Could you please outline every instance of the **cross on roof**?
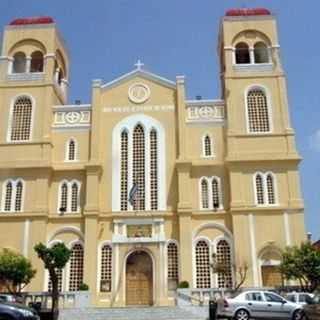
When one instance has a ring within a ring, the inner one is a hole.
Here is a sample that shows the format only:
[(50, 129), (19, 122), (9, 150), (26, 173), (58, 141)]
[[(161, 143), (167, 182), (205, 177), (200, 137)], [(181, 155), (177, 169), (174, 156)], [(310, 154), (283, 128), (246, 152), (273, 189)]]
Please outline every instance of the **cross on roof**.
[(139, 58), (136, 64), (133, 65), (136, 66), (137, 69), (140, 70), (141, 70), (144, 65), (145, 64), (141, 62)]

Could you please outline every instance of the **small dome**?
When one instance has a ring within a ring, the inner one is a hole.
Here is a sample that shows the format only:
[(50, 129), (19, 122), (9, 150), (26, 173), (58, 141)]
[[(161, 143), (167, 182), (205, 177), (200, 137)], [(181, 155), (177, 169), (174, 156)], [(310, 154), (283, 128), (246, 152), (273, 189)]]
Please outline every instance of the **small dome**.
[(271, 11), (265, 8), (251, 8), (249, 9), (231, 9), (227, 11), (225, 15), (228, 16), (258, 16), (267, 15), (271, 15)]
[(21, 18), (15, 19), (8, 24), (11, 25), (25, 25), (42, 24), (50, 24), (54, 23), (54, 19), (52, 17), (46, 16), (40, 16), (42, 17), (37, 17)]

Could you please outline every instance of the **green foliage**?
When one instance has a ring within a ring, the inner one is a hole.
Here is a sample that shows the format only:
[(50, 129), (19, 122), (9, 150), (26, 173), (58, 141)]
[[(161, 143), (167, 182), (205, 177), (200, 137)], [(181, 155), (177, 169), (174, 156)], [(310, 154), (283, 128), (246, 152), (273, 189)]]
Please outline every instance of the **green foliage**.
[(87, 284), (83, 283), (79, 286), (79, 291), (88, 291), (89, 290), (89, 286)]
[(310, 242), (304, 242), (299, 247), (297, 246), (288, 247), (283, 254), (280, 269), (285, 278), (289, 280), (298, 280), (303, 291), (312, 292), (320, 288), (320, 251), (313, 247)]
[(30, 283), (31, 279), (35, 276), (36, 270), (32, 268), (32, 265), (30, 261), (22, 255), (11, 250), (7, 249), (3, 249), (0, 253), (0, 282), (4, 283), (6, 287), (9, 292), (14, 293), (20, 292), (26, 285)]
[(66, 247), (64, 243), (57, 243), (53, 245), (53, 246), (49, 248), (44, 245), (45, 244), (39, 243), (34, 248), (34, 249), (38, 255), (38, 256), (44, 263), (45, 268), (49, 270), (53, 268), (58, 269), (63, 269), (67, 263), (69, 259), (71, 254), (71, 250), (70, 250)]
[(181, 289), (185, 288), (189, 288), (189, 282), (187, 281), (182, 281), (178, 284), (178, 288), (182, 288)]

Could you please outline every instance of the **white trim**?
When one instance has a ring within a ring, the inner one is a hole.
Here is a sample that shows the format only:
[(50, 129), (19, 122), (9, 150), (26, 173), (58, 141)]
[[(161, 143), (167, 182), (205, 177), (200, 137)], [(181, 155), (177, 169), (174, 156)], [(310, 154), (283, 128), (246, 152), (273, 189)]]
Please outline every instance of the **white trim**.
[[(272, 118), (273, 120), (273, 115), (272, 110), (273, 110), (271, 101), (271, 94), (268, 88), (265, 86), (261, 84), (252, 84), (248, 86), (247, 86), (244, 92), (245, 109), (246, 119), (246, 130), (247, 134), (252, 135), (261, 135), (271, 133), (273, 132), (273, 123)], [(250, 91), (252, 91), (253, 90), (260, 90), (265, 94), (267, 102), (268, 119), (269, 123), (269, 131), (257, 132), (251, 132), (250, 129), (249, 119), (248, 106), (248, 100), (247, 98)]]
[[(264, 172), (264, 173), (260, 171), (254, 173), (253, 178), (253, 188), (254, 192), (255, 204), (258, 207), (270, 207), (279, 206), (279, 200), (277, 182), (276, 175), (272, 172), (270, 171)], [(264, 202), (263, 204), (259, 204), (258, 201), (257, 187), (256, 182), (256, 178), (259, 174), (260, 175), (262, 179), (262, 183)], [(271, 204), (269, 202), (268, 190), (267, 183), (267, 178), (269, 174), (272, 178), (273, 182), (273, 190), (275, 203)]]
[[(11, 178), (4, 181), (2, 187), (2, 199), (1, 212), (4, 213), (11, 213), (22, 212), (24, 211), (24, 207), (25, 195), (26, 184), (23, 178)], [(20, 181), (22, 184), (21, 205), (21, 209), (17, 211), (15, 210), (15, 206), (17, 191), (17, 185)], [(5, 210), (5, 203), (6, 195), (7, 185), (10, 181), (12, 185), (12, 191), (10, 205), (10, 210)]]
[(283, 218), (285, 234), (285, 239), (287, 247), (292, 245), (291, 239), (290, 228), (290, 224), (288, 212), (285, 211), (283, 214)]
[[(11, 99), (9, 117), (7, 131), (7, 142), (10, 143), (24, 142), (28, 142), (32, 141), (33, 133), (33, 129), (35, 114), (36, 105), (36, 101), (33, 96), (28, 93), (22, 93), (17, 95)], [(30, 135), (28, 140), (11, 140), (12, 123), (13, 117), (13, 112), (16, 100), (23, 97), (28, 97), (31, 101), (32, 106), (31, 113), (31, 114)]]
[(23, 243), (22, 248), (23, 246), (23, 255), (26, 257), (28, 257), (29, 239), (30, 235), (30, 227), (31, 221), (30, 219), (26, 219), (24, 225), (24, 230)]
[[(204, 176), (199, 179), (199, 186), (200, 210), (211, 210), (209, 211), (215, 210), (213, 203), (212, 183), (215, 179), (217, 181), (218, 185), (219, 206), (216, 210), (223, 210), (224, 206), (223, 205), (223, 200), (222, 187), (221, 178), (217, 176), (207, 177)], [(202, 203), (202, 196), (201, 183), (204, 178), (207, 181), (208, 185), (208, 196), (209, 208), (203, 208)]]
[[(79, 161), (79, 156), (78, 151), (79, 153), (78, 143), (77, 139), (73, 137), (71, 137), (66, 141), (65, 146), (65, 162), (75, 162)], [(73, 160), (69, 160), (70, 148), (70, 144), (72, 140), (74, 143), (74, 158)]]
[[(132, 161), (133, 131), (137, 124), (141, 124), (143, 126), (145, 135), (145, 164), (146, 168), (145, 173), (145, 211), (149, 211), (151, 206), (150, 205), (149, 197), (150, 191), (150, 184), (147, 184), (149, 180), (148, 174), (150, 162), (148, 163), (150, 153), (149, 134), (152, 129), (157, 130), (158, 150), (157, 149), (158, 157), (158, 211), (166, 211), (166, 164), (165, 141), (166, 141), (165, 130), (162, 124), (157, 120), (149, 116), (142, 114), (137, 114), (125, 118), (114, 127), (112, 133), (112, 211), (116, 212), (121, 210), (120, 196), (121, 192), (121, 133), (124, 129), (128, 131), (128, 194), (133, 185), (132, 177)], [(128, 212), (133, 210), (128, 202)]]
[(83, 242), (84, 238), (84, 234), (81, 232), (80, 228), (73, 226), (66, 226), (64, 227), (56, 229), (54, 232), (53, 231), (50, 235), (47, 239), (48, 239), (47, 243), (48, 243), (52, 242), (57, 235), (64, 233), (73, 233), (77, 235)]
[(257, 287), (259, 284), (258, 272), (257, 267), (258, 269), (257, 256), (256, 247), (255, 228), (255, 224), (254, 217), (252, 213), (250, 213), (249, 215), (248, 213), (249, 231), (250, 242), (251, 252), (252, 267), (253, 275), (253, 279), (254, 287)]
[[(65, 214), (80, 213), (81, 211), (81, 202), (80, 204), (81, 196), (80, 198), (81, 192), (81, 187), (82, 183), (79, 181), (75, 179), (71, 180), (64, 179), (59, 183), (58, 190), (58, 194), (57, 211), (60, 215), (60, 209), (62, 205), (61, 203), (62, 189), (63, 184), (67, 184), (67, 206)], [(77, 211), (72, 211), (72, 187), (74, 183), (76, 183), (78, 187), (77, 202)]]
[(223, 224), (211, 222), (212, 223), (204, 223), (197, 227), (193, 232), (193, 239), (197, 238), (200, 232), (205, 229), (210, 228), (218, 229), (219, 230), (225, 234), (225, 236), (233, 241), (233, 236), (229, 229), (225, 226)]

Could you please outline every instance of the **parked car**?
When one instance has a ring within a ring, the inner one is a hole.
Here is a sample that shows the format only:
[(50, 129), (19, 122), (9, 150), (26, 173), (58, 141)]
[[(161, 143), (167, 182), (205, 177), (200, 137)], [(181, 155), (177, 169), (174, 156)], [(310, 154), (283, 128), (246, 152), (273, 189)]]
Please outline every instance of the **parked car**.
[(312, 298), (313, 299), (307, 298), (307, 303), (303, 306), (304, 315), (303, 313), (303, 320), (320, 320), (320, 295), (317, 295)]
[(247, 320), (251, 318), (276, 319), (285, 319), (300, 320), (302, 317), (302, 306), (284, 299), (284, 298), (273, 292), (255, 290), (257, 291), (249, 291), (243, 292), (233, 298), (225, 299), (224, 302), (218, 310), (218, 316), (221, 317), (239, 320)]
[(313, 294), (304, 292), (292, 292), (287, 294), (286, 293), (285, 299), (286, 297), (286, 300), (302, 305), (304, 305), (307, 303), (307, 299), (313, 298), (314, 296)]
[(13, 303), (7, 303), (0, 302), (0, 320), (9, 320), (7, 319), (14, 320), (40, 320), (40, 318), (36, 311), (31, 308), (25, 306), (21, 304)]
[(23, 303), (23, 299), (11, 294), (5, 294), (1, 293), (0, 296), (0, 302), (18, 303)]

